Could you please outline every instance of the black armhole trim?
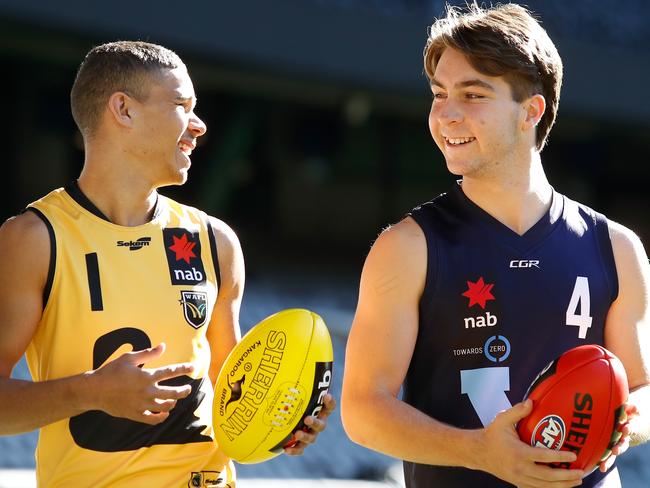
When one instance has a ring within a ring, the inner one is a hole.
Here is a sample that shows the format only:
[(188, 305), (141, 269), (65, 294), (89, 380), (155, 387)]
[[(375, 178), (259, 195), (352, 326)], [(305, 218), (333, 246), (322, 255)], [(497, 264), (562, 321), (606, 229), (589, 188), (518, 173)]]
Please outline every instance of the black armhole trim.
[(423, 323), (424, 317), (428, 318), (428, 312), (425, 307), (424, 298), (435, 294), (437, 284), (438, 262), (438, 252), (437, 243), (435, 237), (435, 231), (433, 222), (434, 218), (432, 214), (432, 202), (428, 202), (416, 208), (408, 214), (417, 224), (421, 228), (424, 235), (427, 249), (427, 257), (425, 283), (419, 305), (420, 317), (420, 323)]
[[(610, 287), (612, 302), (616, 300), (619, 293), (618, 272), (614, 256), (609, 229), (608, 221), (606, 217), (598, 212), (594, 212), (594, 218), (596, 230), (597, 243), (604, 265), (604, 272)], [(611, 267), (607, 265), (611, 263)]]
[(32, 207), (28, 207), (23, 211), (30, 211), (37, 215), (44, 223), (48, 231), (50, 242), (50, 255), (48, 271), (46, 283), (43, 292), (43, 310), (44, 310), (48, 302), (52, 287), (55, 269), (56, 265), (57, 251), (55, 235), (53, 227), (47, 218), (39, 209)]
[(206, 224), (210, 247), (211, 254), (217, 281), (217, 292), (219, 292), (221, 288), (221, 277), (219, 261), (218, 256), (218, 251), (216, 243), (216, 239), (213, 228), (210, 222), (209, 218), (206, 218)]

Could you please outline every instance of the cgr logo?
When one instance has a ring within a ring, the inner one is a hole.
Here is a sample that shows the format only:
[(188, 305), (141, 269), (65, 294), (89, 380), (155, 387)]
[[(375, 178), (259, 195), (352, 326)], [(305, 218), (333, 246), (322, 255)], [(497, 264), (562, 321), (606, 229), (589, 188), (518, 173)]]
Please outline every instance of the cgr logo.
[(150, 245), (151, 241), (151, 237), (142, 237), (134, 241), (117, 241), (117, 247), (128, 247), (130, 251), (136, 251), (141, 249)]
[(539, 269), (539, 265), (540, 261), (538, 260), (511, 260), (509, 264), (510, 269), (511, 268), (530, 268), (534, 267)]
[(552, 413), (541, 419), (536, 426), (532, 434), (530, 444), (535, 447), (545, 447), (549, 449), (559, 450), (563, 446), (565, 435), (565, 425), (561, 417)]

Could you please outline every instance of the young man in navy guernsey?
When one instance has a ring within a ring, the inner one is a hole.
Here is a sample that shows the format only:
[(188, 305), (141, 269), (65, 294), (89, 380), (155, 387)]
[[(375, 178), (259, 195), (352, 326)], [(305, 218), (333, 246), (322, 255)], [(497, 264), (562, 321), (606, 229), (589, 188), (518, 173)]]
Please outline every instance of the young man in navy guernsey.
[[(85, 161), (79, 180), (32, 203), (24, 213), (4, 223), (0, 234), (0, 436), (40, 428), (36, 457), (36, 476), (39, 487), (236, 487), (235, 469), (215, 441), (212, 425), (213, 384), (225, 359), (240, 337), (239, 314), (244, 282), (243, 257), (237, 236), (223, 221), (158, 194), (158, 187), (185, 183), (197, 139), (204, 135), (207, 127), (195, 113), (196, 97), (186, 66), (174, 52), (156, 44), (122, 41), (93, 47), (80, 66), (71, 93), (72, 113), (84, 139)], [(326, 418), (335, 406), (332, 396), (326, 396), (324, 413), (304, 420), (313, 431), (297, 433), (298, 444), (284, 452), (299, 455), (326, 426)], [(13, 380), (9, 374), (24, 352), (34, 381)]]
[[(357, 443), (402, 459), (407, 487), (500, 487), (513, 485), (531, 487), (616, 486), (620, 483), (614, 461), (631, 444), (647, 441), (650, 367), (648, 292), (650, 273), (647, 257), (639, 239), (629, 230), (553, 190), (543, 171), (540, 154), (556, 115), (562, 76), (562, 65), (557, 50), (541, 26), (524, 8), (510, 4), (482, 10), (475, 4), (464, 11), (452, 9), (431, 27), (423, 61), (433, 94), (429, 123), (431, 135), (443, 154), (450, 172), (462, 178), (450, 191), (413, 210), (406, 218), (384, 231), (372, 246), (361, 276), (359, 302), (348, 343), (342, 399), (342, 416), (346, 432)], [(513, 425), (531, 412), (532, 401), (522, 402), (526, 389), (543, 366), (569, 348), (588, 343), (602, 344), (619, 357), (626, 368), (631, 392), (627, 408), (631, 418), (611, 456), (591, 474), (578, 470), (554, 469), (542, 463), (574, 461), (575, 453), (530, 446), (519, 440)], [(403, 401), (397, 397), (403, 384)]]

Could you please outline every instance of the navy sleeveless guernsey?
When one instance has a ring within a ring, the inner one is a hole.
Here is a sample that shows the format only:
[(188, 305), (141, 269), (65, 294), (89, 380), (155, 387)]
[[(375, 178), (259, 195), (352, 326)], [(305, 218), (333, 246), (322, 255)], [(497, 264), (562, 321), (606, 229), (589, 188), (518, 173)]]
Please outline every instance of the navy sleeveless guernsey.
[[(549, 211), (521, 237), (470, 201), (457, 184), (452, 191), (414, 209), (410, 215), (423, 230), (427, 244), (427, 265), (426, 282), (419, 306), (419, 330), (413, 355), (404, 385), (404, 401), (439, 421), (464, 429), (477, 429), (489, 424), (497, 413), (521, 401), (530, 383), (545, 365), (568, 349), (588, 343), (603, 344), (605, 319), (610, 305), (618, 295), (618, 282), (606, 217), (554, 191)], [(463, 468), (435, 466), (404, 462), (406, 488), (473, 487), (501, 487), (512, 486), (487, 473)], [(618, 481), (618, 472), (613, 467), (606, 475), (596, 471), (583, 480), (583, 486), (592, 487)]]

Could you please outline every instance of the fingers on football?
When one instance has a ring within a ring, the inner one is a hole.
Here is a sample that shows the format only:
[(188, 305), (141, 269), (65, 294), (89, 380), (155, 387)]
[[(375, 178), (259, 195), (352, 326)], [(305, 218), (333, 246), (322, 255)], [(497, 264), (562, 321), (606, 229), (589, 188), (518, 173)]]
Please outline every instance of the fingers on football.
[(157, 368), (152, 371), (152, 377), (155, 382), (157, 382), (177, 377), (191, 374), (194, 370), (193, 366), (189, 363), (179, 363)]
[(326, 418), (319, 415), (318, 417), (310, 416), (306, 417), (304, 421), (305, 425), (311, 430), (317, 433), (322, 432), (326, 427), (327, 423), (324, 419)]
[(337, 404), (332, 394), (327, 393), (324, 398), (323, 407), (318, 415), (318, 418), (323, 419), (327, 418), (336, 408)]
[(291, 456), (298, 456), (303, 454), (304, 453), (305, 445), (298, 443), (296, 446), (284, 449), (284, 453)]
[(154, 390), (154, 394), (155, 398), (163, 400), (176, 400), (181, 399), (187, 397), (191, 393), (192, 389), (191, 385), (187, 385), (177, 386), (178, 387), (170, 386), (156, 386)]
[(576, 454), (572, 452), (549, 449), (540, 447), (534, 447), (525, 445), (524, 447), (527, 451), (527, 456), (529, 460), (538, 463), (573, 463), (577, 458)]
[(166, 412), (160, 412), (144, 411), (138, 420), (141, 422), (151, 425), (155, 425), (164, 422), (169, 416), (169, 412), (165, 411)]
[(158, 358), (163, 354), (166, 348), (165, 343), (161, 343), (156, 346), (151, 348), (144, 349), (139, 351), (131, 352), (124, 354), (135, 364), (141, 365)]
[(545, 482), (570, 483), (566, 486), (574, 486), (569, 484), (581, 480), (585, 475), (584, 471), (575, 469), (571, 470), (567, 469), (557, 469), (542, 465), (534, 465), (528, 474), (531, 479), (537, 482)]

